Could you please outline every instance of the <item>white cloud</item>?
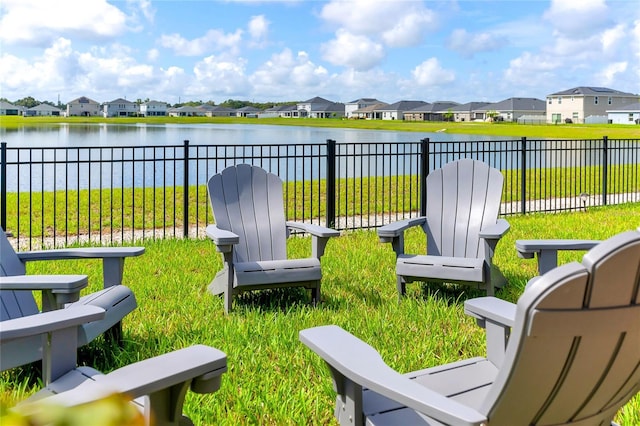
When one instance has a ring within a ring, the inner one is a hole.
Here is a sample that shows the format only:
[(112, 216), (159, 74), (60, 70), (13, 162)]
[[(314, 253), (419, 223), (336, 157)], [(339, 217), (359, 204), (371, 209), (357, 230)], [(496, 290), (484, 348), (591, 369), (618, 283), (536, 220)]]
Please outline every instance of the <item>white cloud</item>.
[(367, 71), (380, 63), (385, 58), (385, 52), (382, 45), (373, 41), (369, 38), (365, 36), (355, 35), (343, 30), (339, 30), (336, 34), (336, 38), (321, 45), (321, 49), (323, 58), (332, 64), (340, 66), (345, 66), (358, 71)]
[(154, 62), (159, 58), (160, 54), (159, 50), (155, 48), (154, 48), (147, 50), (147, 60)]
[(247, 92), (248, 86), (245, 70), (246, 62), (244, 59), (236, 57), (227, 57), (211, 55), (203, 59), (195, 64), (194, 69), (195, 80), (193, 84), (186, 89), (187, 94), (203, 96), (211, 96), (215, 94), (227, 96), (240, 96)]
[(473, 57), (475, 53), (491, 51), (494, 51), (507, 44), (503, 38), (488, 32), (474, 33), (470, 33), (463, 29), (457, 29), (452, 32), (447, 43), (449, 48), (468, 58)]
[(624, 74), (627, 70), (628, 66), (628, 62), (615, 62), (607, 65), (598, 75), (599, 84), (609, 87), (611, 86), (615, 86), (618, 79), (619, 75)]
[(255, 92), (289, 100), (299, 98), (301, 93), (316, 92), (328, 83), (329, 76), (326, 69), (313, 63), (306, 52), (300, 51), (295, 56), (289, 48), (271, 56), (269, 60), (263, 64), (250, 76), (249, 80)]
[(436, 58), (430, 58), (422, 63), (412, 70), (412, 75), (417, 85), (422, 86), (438, 86), (447, 84), (453, 82), (455, 79), (455, 74), (453, 71), (444, 69)]
[(225, 33), (217, 29), (213, 29), (206, 32), (205, 36), (189, 40), (176, 33), (168, 35), (162, 35), (158, 43), (163, 47), (173, 50), (176, 55), (183, 56), (197, 56), (207, 54), (216, 51), (227, 50), (231, 52), (237, 52), (242, 38), (243, 31), (239, 29), (232, 33)]
[(552, 0), (550, 8), (545, 12), (543, 17), (552, 24), (557, 31), (562, 34), (569, 37), (581, 37), (590, 35), (602, 29), (611, 23), (608, 8), (604, 0)]
[(270, 22), (262, 14), (257, 16), (253, 16), (249, 22), (248, 26), (248, 30), (250, 35), (252, 39), (256, 41), (260, 41), (266, 38), (268, 33), (269, 27)]
[(372, 1), (368, 0), (332, 0), (322, 8), (320, 16), (328, 22), (351, 34), (373, 37), (378, 37), (389, 46), (398, 47), (416, 45), (421, 43), (425, 33), (436, 27), (436, 18), (434, 13), (423, 6), (421, 2), (407, 1), (401, 3), (397, 1), (385, 0)]
[(127, 31), (127, 17), (120, 9), (104, 0), (87, 1), (83, 0), (66, 0), (52, 1), (30, 0), (2, 0), (3, 15), (0, 21), (0, 40), (7, 43), (34, 46), (45, 46), (50, 44), (52, 39), (63, 37), (81, 40), (98, 40), (118, 37)]
[(553, 83), (553, 72), (561, 66), (560, 62), (549, 56), (533, 54), (529, 52), (524, 52), (523, 54), (509, 62), (509, 67), (504, 73), (504, 79), (507, 84), (512, 87), (520, 87), (533, 88), (546, 87), (550, 84), (557, 84), (557, 81)]

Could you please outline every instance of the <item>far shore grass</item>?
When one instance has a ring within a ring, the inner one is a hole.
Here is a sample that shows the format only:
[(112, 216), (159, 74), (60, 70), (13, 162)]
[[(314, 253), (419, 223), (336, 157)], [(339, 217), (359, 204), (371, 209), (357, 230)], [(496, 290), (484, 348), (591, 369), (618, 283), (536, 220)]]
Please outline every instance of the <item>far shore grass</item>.
[(470, 134), (500, 136), (507, 138), (520, 137), (554, 139), (600, 139), (605, 136), (611, 139), (640, 139), (640, 125), (604, 124), (542, 124), (538, 125), (498, 122), (494, 123), (482, 122), (436, 122), (426, 121), (422, 122), (395, 120), (314, 119), (308, 118), (297, 119), (277, 118), (195, 117), (104, 118), (100, 117), (38, 117), (0, 116), (0, 131), (8, 132), (22, 128), (36, 126), (56, 126), (62, 123), (72, 125), (106, 123), (111, 124), (135, 124), (139, 123), (156, 124), (198, 124), (202, 123), (213, 124), (255, 124), (364, 129), (394, 131), (421, 132), (442, 132), (456, 134)]
[[(206, 287), (222, 265), (220, 254), (209, 239), (170, 239), (132, 242), (146, 247), (145, 255), (126, 260), (123, 282), (135, 292), (139, 307), (123, 320), (125, 343), (123, 349), (108, 346), (101, 338), (81, 350), (81, 361), (107, 372), (136, 361), (195, 344), (211, 345), (227, 353), (229, 371), (223, 375), (221, 390), (209, 395), (187, 394), (185, 412), (198, 425), (335, 425), (334, 413), (335, 395), (329, 370), (321, 359), (298, 341), (300, 329), (329, 324), (337, 324), (372, 345), (392, 368), (406, 372), (485, 354), (485, 332), (463, 311), (464, 300), (483, 294), (467, 287), (412, 284), (407, 286), (408, 296), (398, 303), (394, 270), (395, 256), (390, 246), (378, 242), (375, 231), (352, 231), (330, 240), (323, 258), (322, 303), (314, 307), (307, 292), (300, 289), (256, 292), (239, 297), (231, 315), (224, 315), (222, 299), (209, 293)], [(640, 209), (637, 203), (589, 209), (585, 212), (528, 215), (509, 217), (511, 230), (498, 245), (494, 260), (509, 282), (496, 296), (513, 303), (521, 295), (528, 280), (536, 275), (536, 261), (519, 258), (513, 244), (518, 239), (545, 238), (581, 238), (599, 240), (640, 227)], [(0, 412), (40, 388), (35, 370), (22, 368), (0, 374)], [(89, 274), (90, 287), (85, 292), (101, 289), (101, 262), (87, 260), (28, 262), (28, 273)], [(640, 393), (618, 413), (615, 419), (621, 426), (640, 425)], [(287, 243), (291, 258), (310, 255), (310, 239), (293, 238)], [(424, 249), (424, 234), (414, 228), (405, 239), (407, 252), (416, 253)], [(559, 263), (581, 260), (583, 252), (561, 252)]]

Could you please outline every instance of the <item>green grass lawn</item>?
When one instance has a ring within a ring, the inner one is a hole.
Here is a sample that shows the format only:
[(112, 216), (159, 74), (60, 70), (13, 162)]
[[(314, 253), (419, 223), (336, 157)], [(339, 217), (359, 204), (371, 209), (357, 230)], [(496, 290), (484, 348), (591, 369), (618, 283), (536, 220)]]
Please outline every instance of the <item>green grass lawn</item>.
[[(408, 297), (398, 304), (395, 284), (394, 255), (390, 246), (378, 242), (374, 231), (357, 231), (332, 239), (323, 258), (323, 303), (316, 307), (309, 306), (309, 295), (302, 290), (266, 291), (249, 294), (236, 300), (234, 312), (227, 316), (223, 312), (222, 299), (208, 293), (206, 287), (223, 262), (209, 240), (167, 240), (145, 241), (146, 254), (126, 261), (124, 282), (135, 291), (139, 307), (123, 321), (126, 343), (123, 349), (109, 348), (99, 339), (81, 350), (81, 360), (105, 371), (142, 359), (198, 343), (214, 346), (227, 353), (229, 370), (223, 377), (221, 390), (211, 395), (188, 394), (184, 411), (198, 424), (211, 425), (264, 424), (333, 424), (334, 393), (329, 372), (322, 360), (298, 341), (299, 329), (327, 324), (337, 324), (374, 346), (391, 367), (404, 372), (484, 354), (484, 333), (463, 311), (463, 301), (480, 293), (455, 287), (408, 285)], [(512, 229), (499, 245), (494, 259), (510, 283), (496, 295), (511, 302), (517, 300), (527, 281), (536, 274), (535, 261), (518, 258), (514, 246), (515, 239), (546, 238), (579, 238), (602, 239), (640, 226), (640, 204), (601, 207), (578, 213), (542, 214), (508, 217)], [(28, 368), (2, 373), (0, 400), (4, 406), (13, 404), (38, 388)], [(100, 288), (101, 262), (81, 261), (29, 263), (28, 273), (89, 273), (92, 291)], [(640, 394), (636, 396), (615, 418), (622, 425), (640, 425)], [(310, 254), (310, 241), (305, 238), (292, 238), (289, 247), (292, 256), (302, 256)], [(419, 250), (423, 243), (420, 231), (407, 235), (407, 252)], [(583, 253), (566, 252), (560, 254), (560, 262), (580, 260)]]
[(438, 132), (466, 134), (478, 134), (495, 136), (564, 139), (597, 139), (607, 136), (612, 139), (640, 138), (640, 126), (611, 124), (548, 124), (536, 125), (501, 122), (496, 123), (476, 122), (420, 122), (396, 120), (366, 120), (320, 119), (304, 118), (298, 119), (272, 118), (200, 117), (157, 117), (135, 118), (69, 117), (37, 117), (3, 116), (0, 122), (0, 128), (11, 129), (34, 126), (52, 126), (62, 123), (82, 124), (91, 123), (129, 124), (140, 123), (160, 124), (167, 123), (187, 124), (204, 123), (285, 125), (319, 127), (368, 129), (394, 131), (429, 132)]

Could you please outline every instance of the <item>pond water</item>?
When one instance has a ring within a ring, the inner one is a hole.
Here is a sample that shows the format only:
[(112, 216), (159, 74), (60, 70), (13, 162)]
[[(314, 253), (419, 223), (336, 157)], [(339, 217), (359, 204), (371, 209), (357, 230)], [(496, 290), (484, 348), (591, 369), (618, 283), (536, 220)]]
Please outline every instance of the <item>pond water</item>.
[(411, 132), (315, 127), (242, 124), (147, 124), (143, 123), (126, 125), (100, 123), (102, 124), (64, 124), (48, 126), (33, 126), (16, 129), (0, 129), (0, 141), (7, 142), (9, 147), (139, 146), (164, 145), (181, 145), (184, 140), (189, 140), (191, 145), (255, 145), (305, 143), (323, 143), (328, 139), (333, 139), (339, 143), (378, 142), (414, 142), (426, 138), (436, 141), (454, 141), (495, 140), (499, 138), (488, 136), (451, 134), (442, 132)]

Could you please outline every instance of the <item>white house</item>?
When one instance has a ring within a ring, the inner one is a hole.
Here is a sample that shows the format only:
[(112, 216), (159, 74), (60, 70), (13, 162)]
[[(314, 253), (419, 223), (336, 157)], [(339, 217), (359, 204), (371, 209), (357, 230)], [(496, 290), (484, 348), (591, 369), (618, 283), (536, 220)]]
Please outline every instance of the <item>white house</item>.
[(385, 103), (373, 98), (362, 98), (346, 103), (345, 104), (345, 117), (350, 118), (359, 118), (357, 114), (354, 114), (355, 111), (364, 109), (365, 108), (377, 105), (383, 104)]
[(576, 123), (584, 123), (588, 117), (606, 117), (607, 111), (635, 103), (639, 102), (640, 96), (634, 94), (603, 87), (577, 87), (571, 89), (558, 92), (547, 95), (546, 118), (548, 123), (563, 123), (569, 121)]
[(105, 102), (103, 106), (103, 117), (131, 117), (139, 115), (139, 109), (138, 104), (135, 103), (122, 98), (118, 98), (114, 100), (109, 102)]
[(631, 104), (612, 109), (606, 111), (608, 116), (608, 121), (613, 124), (640, 124), (640, 102)]
[(384, 106), (376, 110), (376, 112), (381, 113), (380, 118), (384, 120), (404, 120), (404, 112), (423, 106), (427, 105), (428, 103), (423, 101), (407, 100), (402, 100), (386, 106)]
[(0, 101), (0, 115), (21, 115), (24, 107), (15, 105), (9, 102), (4, 101)]
[(522, 98), (512, 97), (499, 102), (487, 104), (473, 111), (477, 114), (482, 113), (486, 118), (490, 112), (494, 112), (499, 120), (510, 122), (517, 122), (518, 118), (523, 116), (534, 117), (538, 116), (542, 118), (546, 113), (544, 101), (536, 98)]
[(73, 100), (67, 103), (67, 109), (66, 116), (98, 116), (101, 114), (100, 105), (99, 103), (89, 98), (83, 96), (79, 98)]
[(157, 101), (148, 101), (140, 104), (140, 114), (146, 117), (153, 116), (166, 116), (168, 107), (166, 103)]
[(63, 115), (63, 111), (59, 108), (48, 104), (43, 103), (30, 108), (25, 110), (22, 114), (26, 117), (41, 116), (59, 116)]

